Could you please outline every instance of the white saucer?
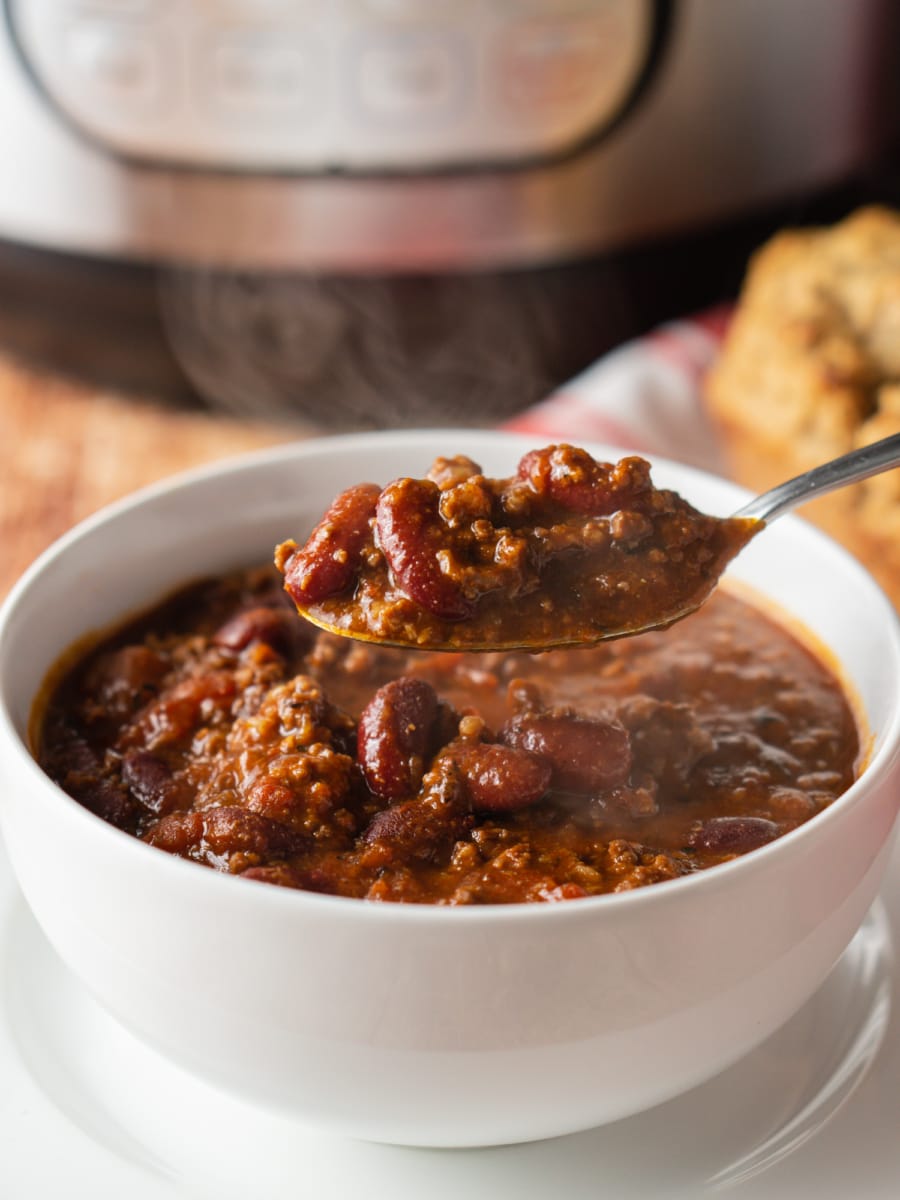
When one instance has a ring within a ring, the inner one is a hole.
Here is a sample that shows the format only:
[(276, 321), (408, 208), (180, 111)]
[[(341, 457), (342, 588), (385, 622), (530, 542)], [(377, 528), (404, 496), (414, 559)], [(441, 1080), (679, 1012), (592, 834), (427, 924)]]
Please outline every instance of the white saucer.
[(736, 1192), (740, 1197), (895, 1200), (900, 1178), (900, 1130), (897, 1119), (900, 1084), (900, 1021), (890, 1015), (890, 994), (900, 983), (890, 946), (900, 935), (900, 854), (896, 853), (883, 898), (821, 990), (789, 1024), (746, 1059), (714, 1080), (652, 1111), (601, 1129), (549, 1142), (485, 1150), (447, 1151), (413, 1150), (340, 1140), (232, 1100), (164, 1061), (112, 1021), (57, 958), (23, 904), (0, 846), (0, 1192), (5, 1200), (39, 1200), (88, 1196), (93, 1200), (161, 1200), (172, 1196), (232, 1200), (274, 1195), (333, 1200), (365, 1196), (367, 1200), (493, 1200), (509, 1196), (530, 1200), (561, 1194), (569, 1200), (680, 1198)]

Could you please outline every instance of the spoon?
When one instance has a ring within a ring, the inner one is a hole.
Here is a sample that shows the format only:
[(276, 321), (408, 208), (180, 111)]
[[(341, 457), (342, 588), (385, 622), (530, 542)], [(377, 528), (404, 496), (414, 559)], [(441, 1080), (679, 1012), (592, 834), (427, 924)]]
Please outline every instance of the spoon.
[(463, 617), (442, 618), (413, 601), (396, 586), (379, 555), (373, 556), (381, 565), (372, 572), (364, 568), (354, 589), (309, 603), (292, 581), (292, 565), (301, 557), (292, 541), (278, 548), (275, 561), (285, 574), (286, 586), (302, 616), (320, 628), (358, 641), (433, 651), (535, 651), (584, 646), (667, 627), (696, 611), (712, 594), (726, 565), (756, 534), (781, 515), (820, 496), (900, 465), (900, 438), (897, 434), (849, 453), (795, 477), (754, 498), (729, 518), (706, 517), (675, 495), (678, 516), (694, 523), (696, 540), (658, 564), (658, 547), (652, 546), (649, 554), (595, 551), (588, 547), (579, 554), (559, 556), (531, 590), (513, 594), (487, 594)]
[(900, 434), (896, 434), (855, 450), (801, 474), (756, 497), (736, 513), (736, 517), (753, 519), (768, 523), (796, 507), (830, 492), (893, 468), (900, 466)]

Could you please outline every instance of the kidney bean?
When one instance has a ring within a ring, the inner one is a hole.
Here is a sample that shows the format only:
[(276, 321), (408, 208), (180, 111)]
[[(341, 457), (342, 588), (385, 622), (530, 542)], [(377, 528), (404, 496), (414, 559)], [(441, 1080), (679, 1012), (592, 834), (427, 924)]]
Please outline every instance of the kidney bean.
[(518, 478), (527, 481), (537, 494), (569, 511), (593, 515), (607, 515), (621, 508), (650, 487), (648, 463), (636, 458), (627, 458), (614, 465), (598, 462), (583, 450), (564, 443), (529, 452), (521, 460), (518, 467)]
[(149, 844), (173, 854), (185, 857), (189, 856), (191, 851), (201, 845), (203, 838), (203, 814), (195, 809), (184, 812), (177, 812), (164, 816), (144, 834), (143, 839)]
[(547, 760), (528, 750), (495, 743), (470, 742), (462, 740), (453, 743), (442, 752), (441, 759), (455, 763), (462, 774), (468, 797), (473, 808), (481, 812), (504, 813), (526, 808), (546, 794), (551, 782), (551, 765)]
[(256, 866), (250, 867), (240, 873), (240, 878), (296, 889), (316, 890), (310, 888), (308, 881), (302, 874), (288, 864), (279, 863), (277, 864)]
[(256, 852), (263, 855), (273, 853), (284, 854), (298, 851), (303, 844), (303, 839), (294, 831), (280, 822), (245, 810), (239, 807), (223, 807), (202, 810), (205, 840), (216, 854), (229, 854), (238, 851)]
[(421, 679), (405, 676), (385, 685), (377, 691), (361, 714), (357, 739), (357, 756), (369, 789), (383, 800), (394, 800), (409, 796), (418, 790), (424, 773), (432, 728), (438, 715), (438, 698), (432, 686)]
[(250, 789), (245, 802), (248, 810), (289, 824), (297, 809), (302, 806), (302, 799), (286, 784), (270, 778), (264, 778)]
[(618, 720), (587, 717), (574, 714), (549, 712), (540, 713), (525, 711), (512, 718), (500, 731), (500, 740), (507, 745), (530, 751), (541, 756), (552, 764), (552, 785), (563, 791), (585, 794), (600, 792), (622, 785), (628, 780), (632, 763), (631, 745), (627, 730)]
[(229, 710), (237, 692), (235, 677), (228, 671), (220, 670), (185, 678), (161, 693), (155, 700), (140, 711), (131, 724), (125, 727), (119, 740), (120, 747), (145, 746), (151, 749), (186, 742), (201, 724), (207, 724), (222, 716)]
[(217, 645), (236, 652), (242, 650), (254, 642), (262, 642), (286, 657), (309, 648), (313, 639), (312, 629), (295, 612), (283, 607), (259, 606), (236, 613), (217, 630), (212, 640)]
[(428, 480), (400, 479), (385, 488), (378, 501), (376, 513), (376, 529), (377, 539), (397, 587), (410, 599), (438, 617), (450, 620), (464, 619), (474, 611), (474, 604), (464, 596), (459, 584), (441, 571), (438, 551), (447, 548), (448, 533), (439, 515), (440, 489)]
[(119, 828), (134, 831), (140, 810), (119, 779), (108, 775), (101, 759), (84, 738), (70, 729), (66, 728), (59, 731), (56, 754), (47, 762), (64, 789), (90, 811), (102, 819)]
[(715, 853), (740, 855), (766, 844), (779, 836), (779, 826), (773, 821), (758, 817), (716, 817), (704, 822), (694, 833), (691, 840), (693, 847)]
[(94, 664), (88, 676), (88, 687), (99, 694), (100, 705), (112, 716), (126, 716), (148, 700), (156, 691), (167, 670), (166, 662), (156, 653), (143, 645), (126, 645), (104, 655)]
[(133, 750), (126, 755), (122, 763), (122, 778), (132, 796), (148, 811), (157, 815), (163, 815), (180, 805), (180, 801), (190, 802), (190, 795), (186, 794), (166, 761), (149, 751), (143, 750)]
[(295, 550), (284, 566), (285, 588), (299, 606), (320, 602), (347, 589), (358, 572), (361, 554), (370, 532), (370, 521), (375, 511), (380, 489), (377, 485), (365, 483), (351, 487), (337, 496), (302, 548)]
[(570, 511), (600, 515), (615, 511), (610, 489), (604, 488), (597, 476), (597, 463), (585, 451), (564, 445), (528, 452), (519, 463), (518, 477), (528, 482), (538, 495)]
[(105, 821), (119, 828), (131, 831), (135, 828), (138, 812), (131, 797), (113, 780), (105, 776), (99, 778), (81, 792), (71, 791), (86, 808)]
[(473, 821), (460, 772), (449, 762), (439, 760), (423, 781), (423, 788), (418, 796), (393, 805), (373, 816), (361, 839), (367, 848), (362, 857), (363, 864), (369, 866), (383, 866), (410, 859), (433, 861), (448, 853), (456, 841), (468, 831)]
[(149, 844), (173, 854), (211, 865), (216, 865), (234, 854), (251, 854), (263, 857), (297, 852), (303, 846), (303, 839), (292, 830), (279, 822), (235, 806), (224, 806), (186, 812), (175, 812), (163, 817), (144, 834), (144, 840)]

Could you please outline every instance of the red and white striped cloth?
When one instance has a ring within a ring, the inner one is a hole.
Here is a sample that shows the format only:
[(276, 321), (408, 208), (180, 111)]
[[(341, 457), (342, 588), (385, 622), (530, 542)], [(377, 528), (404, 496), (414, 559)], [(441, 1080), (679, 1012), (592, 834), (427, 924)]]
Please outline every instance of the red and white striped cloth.
[(701, 400), (702, 379), (720, 350), (732, 309), (724, 306), (681, 320), (669, 323), (612, 351), (545, 400), (511, 419), (502, 428), (533, 435), (542, 440), (598, 441), (652, 455), (662, 456), (721, 473), (722, 465), (713, 432), (705, 416)]

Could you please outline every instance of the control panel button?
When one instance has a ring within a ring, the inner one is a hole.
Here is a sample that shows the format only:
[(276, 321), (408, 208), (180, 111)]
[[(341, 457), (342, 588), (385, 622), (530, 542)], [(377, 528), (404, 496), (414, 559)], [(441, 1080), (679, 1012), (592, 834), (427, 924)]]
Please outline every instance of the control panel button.
[(353, 66), (352, 77), (355, 83), (357, 103), (362, 114), (384, 119), (414, 119), (433, 123), (450, 119), (459, 112), (463, 105), (469, 80), (464, 43), (454, 35), (411, 32), (392, 35), (374, 35), (358, 48)]
[(560, 18), (551, 16), (535, 17), (514, 24), (505, 31), (500, 52), (502, 86), (509, 100), (516, 104), (525, 103), (536, 108), (569, 104), (583, 96), (596, 93), (599, 81), (612, 70), (616, 73), (616, 59), (625, 49), (616, 34), (614, 12)]
[(65, 56), (71, 70), (80, 78), (82, 87), (132, 105), (148, 106), (160, 97), (162, 74), (161, 52), (157, 43), (142, 31), (116, 23), (84, 22), (67, 28), (64, 38)]
[(203, 75), (201, 92), (213, 106), (223, 105), (247, 112), (265, 110), (275, 111), (309, 106), (315, 99), (318, 73), (312, 47), (292, 44), (290, 40), (281, 40), (269, 34), (264, 39), (233, 36), (213, 38), (204, 46), (203, 55), (206, 65)]

